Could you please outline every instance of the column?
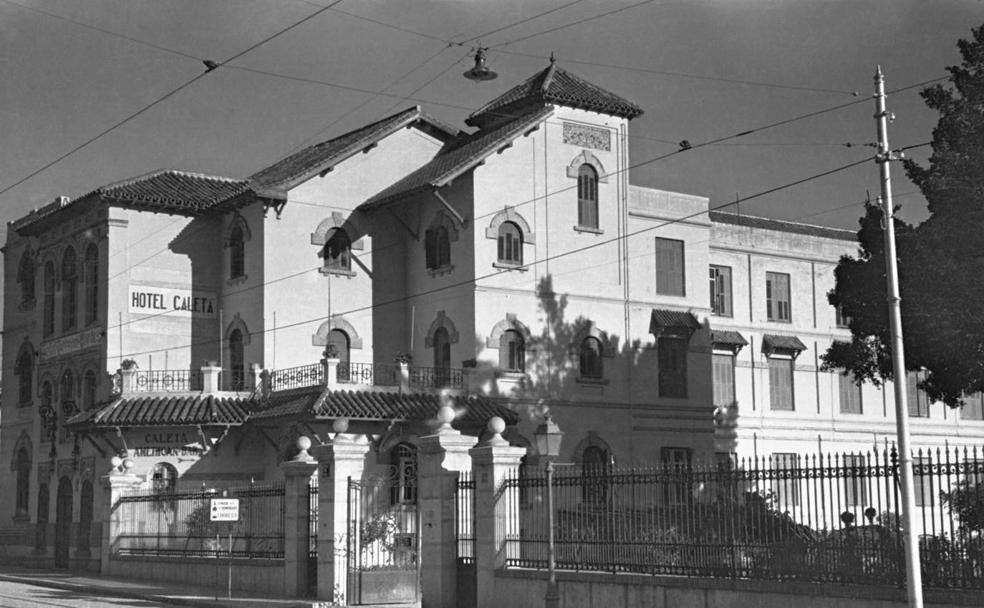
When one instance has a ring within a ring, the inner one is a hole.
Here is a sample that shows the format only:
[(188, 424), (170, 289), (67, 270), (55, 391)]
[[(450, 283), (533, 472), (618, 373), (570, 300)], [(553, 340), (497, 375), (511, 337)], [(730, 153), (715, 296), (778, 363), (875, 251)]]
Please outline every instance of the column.
[(117, 456), (111, 458), (112, 468), (108, 474), (102, 476), (100, 480), (104, 491), (103, 496), (104, 505), (100, 559), (100, 572), (105, 575), (109, 574), (110, 558), (114, 549), (115, 541), (121, 532), (125, 521), (122, 512), (115, 508), (118, 501), (126, 492), (140, 485), (143, 480), (129, 472), (133, 466), (133, 461), (128, 458), (124, 460)]
[(517, 477), (520, 460), (526, 453), (526, 448), (509, 446), (507, 441), (502, 438), (501, 433), (505, 428), (504, 420), (494, 416), (487, 425), (492, 437), (469, 451), (472, 461), (472, 469), (476, 484), (475, 529), (475, 552), (477, 608), (492, 608), (497, 606), (495, 594), (495, 569), (504, 565), (507, 547), (505, 531), (509, 529), (510, 518), (518, 518), (518, 492), (512, 491), (496, 495), (505, 479)]
[(361, 479), (365, 464), (365, 458), (371, 447), (365, 437), (347, 434), (348, 424), (346, 420), (336, 420), (333, 427), (336, 432), (335, 438), (330, 443), (313, 448), (319, 467), (318, 576), (318, 599), (324, 601), (334, 601), (343, 605), (349, 604), (353, 598), (347, 598), (347, 566), (346, 562), (349, 518), (348, 509), (348, 478)]
[(477, 443), (475, 437), (465, 436), (450, 426), (456, 414), (450, 406), (444, 405), (438, 410), (438, 419), (441, 424), (436, 433), (420, 438), (418, 445), (418, 506), (421, 516), (421, 587), (423, 608), (457, 606), (456, 595), (457, 576), (455, 510), (456, 485), (459, 472), (471, 470), (471, 459), (467, 451)]
[(307, 591), (307, 573), (309, 522), (309, 486), (312, 475), (318, 468), (318, 462), (307, 452), (311, 447), (311, 440), (302, 435), (297, 441), (299, 452), (293, 459), (280, 465), (285, 477), (284, 566), (284, 591), (287, 596), (302, 597)]

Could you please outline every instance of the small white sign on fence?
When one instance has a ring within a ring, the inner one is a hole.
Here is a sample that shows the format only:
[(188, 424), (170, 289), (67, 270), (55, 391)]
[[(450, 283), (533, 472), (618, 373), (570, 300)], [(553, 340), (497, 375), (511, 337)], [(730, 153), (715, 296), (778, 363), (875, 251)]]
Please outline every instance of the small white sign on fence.
[(210, 500), (210, 521), (239, 521), (239, 499), (233, 498), (218, 498)]

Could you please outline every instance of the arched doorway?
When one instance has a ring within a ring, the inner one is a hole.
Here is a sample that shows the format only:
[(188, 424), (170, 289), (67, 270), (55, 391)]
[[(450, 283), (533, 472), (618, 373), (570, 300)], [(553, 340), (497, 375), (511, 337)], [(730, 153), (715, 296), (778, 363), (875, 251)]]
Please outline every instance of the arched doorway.
[(65, 475), (59, 481), (57, 497), (56, 510), (55, 549), (54, 559), (55, 567), (60, 568), (67, 568), (69, 564), (69, 554), (73, 508), (73, 490), (71, 480)]

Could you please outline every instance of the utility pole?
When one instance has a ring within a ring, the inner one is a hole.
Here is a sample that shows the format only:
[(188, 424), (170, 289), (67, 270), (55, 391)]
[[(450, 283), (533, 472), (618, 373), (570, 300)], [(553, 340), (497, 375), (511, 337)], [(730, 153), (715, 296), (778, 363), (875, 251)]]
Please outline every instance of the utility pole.
[(899, 456), (898, 461), (901, 474), (902, 506), (908, 606), (912, 608), (923, 608), (923, 602), (918, 540), (915, 527), (916, 522), (911, 450), (909, 444), (909, 431), (902, 329), (892, 197), (889, 163), (901, 157), (889, 149), (887, 130), (889, 115), (885, 108), (884, 76), (879, 65), (874, 78), (876, 87), (876, 114), (878, 139), (876, 161), (879, 166), (883, 209), (884, 245), (887, 285), (887, 301), (889, 312), (893, 368), (897, 440)]

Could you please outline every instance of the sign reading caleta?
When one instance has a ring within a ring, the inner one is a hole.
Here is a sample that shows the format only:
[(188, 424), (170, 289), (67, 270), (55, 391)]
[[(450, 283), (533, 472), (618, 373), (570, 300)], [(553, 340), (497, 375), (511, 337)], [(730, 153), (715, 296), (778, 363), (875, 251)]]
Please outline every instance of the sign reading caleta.
[(133, 313), (172, 316), (216, 317), (218, 309), (215, 294), (211, 292), (194, 292), (190, 290), (139, 285), (130, 285), (128, 296), (129, 312)]

